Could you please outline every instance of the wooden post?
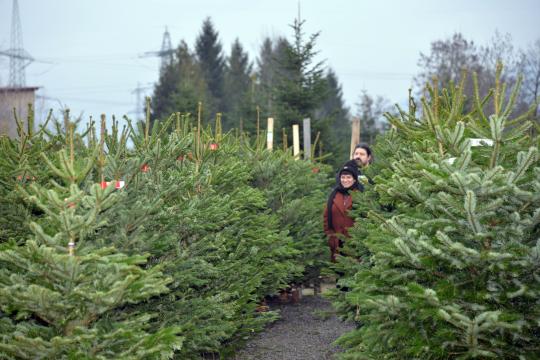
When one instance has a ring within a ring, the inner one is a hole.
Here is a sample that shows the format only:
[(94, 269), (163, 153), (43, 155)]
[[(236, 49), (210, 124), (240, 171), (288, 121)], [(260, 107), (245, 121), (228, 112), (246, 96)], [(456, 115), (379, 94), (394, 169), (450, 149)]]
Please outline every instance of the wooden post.
[(351, 124), (352, 128), (351, 135), (350, 154), (350, 158), (352, 158), (354, 151), (356, 145), (360, 143), (360, 118), (356, 117), (353, 117)]
[(273, 148), (273, 137), (274, 119), (271, 117), (270, 116), (267, 120), (267, 149), (271, 151)]
[(258, 105), (256, 107), (256, 143), (259, 144), (260, 122), (260, 109)]
[(310, 122), (310, 118), (307, 118), (303, 119), (303, 131), (304, 151), (304, 159), (310, 159), (311, 155), (311, 135)]
[(293, 154), (296, 160), (297, 159), (298, 159), (300, 151), (299, 131), (299, 126), (300, 125), (296, 124), (292, 126), (293, 132)]
[(101, 114), (100, 133), (100, 144), (99, 163), (101, 183), (103, 184), (105, 182), (104, 173), (105, 156), (104, 153), (105, 138), (106, 126), (106, 118), (105, 114)]

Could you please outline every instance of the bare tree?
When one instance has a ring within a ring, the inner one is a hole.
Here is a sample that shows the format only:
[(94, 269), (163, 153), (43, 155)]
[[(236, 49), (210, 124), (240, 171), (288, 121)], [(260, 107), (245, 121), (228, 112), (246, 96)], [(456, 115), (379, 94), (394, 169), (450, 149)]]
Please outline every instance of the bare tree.
[(522, 100), (529, 106), (533, 105), (535, 107), (532, 114), (534, 119), (538, 122), (540, 122), (539, 113), (540, 91), (540, 39), (538, 39), (525, 50), (520, 51), (519, 71), (523, 76)]
[(370, 144), (373, 144), (377, 135), (387, 129), (387, 123), (383, 115), (386, 112), (390, 111), (392, 107), (387, 99), (381, 96), (373, 97), (364, 90), (360, 96), (360, 101), (356, 104), (357, 108), (356, 116), (358, 116), (361, 120), (361, 140)]
[[(484, 74), (484, 67), (481, 60), (480, 51), (473, 41), (468, 41), (459, 33), (455, 33), (451, 38), (444, 40), (438, 40), (431, 43), (431, 50), (430, 54), (420, 53), (420, 58), (418, 62), (421, 72), (413, 79), (420, 95), (427, 84), (432, 82), (433, 78), (437, 79), (438, 83), (447, 85), (451, 82), (458, 83), (461, 78), (463, 70), (480, 74)], [(472, 82), (467, 87), (465, 93), (472, 96)]]
[[(525, 51), (515, 51), (511, 34), (502, 34), (497, 31), (488, 44), (484, 46), (477, 46), (471, 41), (466, 40), (461, 33), (454, 34), (451, 38), (432, 42), (430, 55), (421, 53), (418, 64), (421, 69), (420, 73), (415, 78), (415, 83), (417, 87), (416, 95), (421, 95), (427, 83), (431, 83), (433, 78), (437, 79), (440, 87), (448, 87), (452, 81), (456, 85), (461, 79), (462, 71), (466, 70), (469, 75), (476, 73), (478, 80), (480, 94), (486, 94), (488, 90), (494, 86), (497, 63), (502, 63), (504, 67), (501, 80), (507, 84), (506, 91), (510, 92), (521, 73), (523, 77), (523, 84), (522, 93), (515, 108), (516, 113), (522, 113), (533, 104), (540, 94), (540, 40)], [(470, 107), (474, 91), (472, 78), (470, 75), (465, 85), (465, 94), (469, 100), (468, 105)], [(487, 102), (486, 108), (493, 107), (492, 102)], [(533, 115), (538, 118), (538, 107)]]

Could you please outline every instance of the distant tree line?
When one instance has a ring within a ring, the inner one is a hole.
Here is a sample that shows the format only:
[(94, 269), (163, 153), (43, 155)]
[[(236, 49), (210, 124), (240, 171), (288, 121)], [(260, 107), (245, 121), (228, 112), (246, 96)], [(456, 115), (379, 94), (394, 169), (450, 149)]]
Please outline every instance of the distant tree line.
[(213, 120), (218, 112), (222, 114), (222, 125), (225, 130), (236, 128), (251, 135), (255, 134), (258, 118), (262, 130), (266, 128), (266, 118), (274, 117), (274, 138), (279, 147), (285, 140), (290, 147), (292, 143), (291, 125), (300, 124), (304, 118), (311, 118), (312, 142), (319, 131), (320, 137), (314, 155), (333, 153), (328, 162), (338, 165), (348, 158), (350, 135), (350, 111), (344, 102), (341, 86), (335, 72), (323, 62), (315, 62), (317, 53), (316, 43), (319, 33), (306, 36), (302, 29), (304, 22), (296, 18), (291, 26), (293, 33), (292, 41), (282, 37), (264, 39), (255, 62), (251, 61), (239, 40), (235, 40), (227, 56), (223, 50), (218, 32), (208, 17), (204, 21), (192, 51), (185, 41), (181, 41), (171, 62), (160, 70), (160, 80), (155, 87), (152, 102), (152, 118), (164, 119), (174, 112), (190, 113), (193, 119), (197, 114), (199, 101), (203, 103), (203, 118), (205, 122)]
[[(339, 80), (335, 72), (323, 62), (316, 62), (317, 51), (316, 44), (319, 33), (306, 36), (303, 31), (304, 20), (296, 19), (292, 25), (292, 40), (282, 37), (266, 38), (262, 41), (257, 58), (253, 62), (237, 38), (226, 55), (217, 32), (210, 18), (205, 18), (192, 50), (183, 39), (179, 44), (171, 61), (161, 69), (159, 80), (155, 87), (152, 102), (152, 119), (164, 119), (174, 112), (189, 113), (195, 119), (200, 101), (203, 105), (203, 121), (207, 123), (215, 118), (217, 113), (222, 113), (222, 125), (225, 130), (236, 128), (252, 135), (256, 133), (257, 118), (262, 129), (266, 129), (266, 117), (274, 117), (274, 139), (279, 147), (285, 140), (290, 147), (292, 143), (291, 125), (311, 117), (312, 134), (320, 133), (320, 141), (314, 152), (333, 153), (328, 162), (337, 166), (348, 158), (350, 135), (350, 115), (358, 116), (361, 120), (361, 140), (372, 144), (378, 134), (386, 130), (387, 126), (383, 114), (395, 111), (393, 106), (386, 97), (370, 95), (366, 90), (361, 93), (354, 113), (346, 106)], [(414, 78), (416, 97), (424, 96), (426, 83), (432, 83), (435, 78), (440, 87), (451, 82), (458, 83), (463, 75), (463, 69), (469, 71), (465, 95), (472, 100), (474, 88), (471, 73), (477, 73), (480, 94), (491, 87), (494, 81), (496, 63), (501, 60), (505, 66), (503, 80), (511, 84), (517, 81), (519, 75), (523, 74), (523, 88), (516, 111), (522, 112), (524, 108), (531, 108), (531, 116), (539, 120), (537, 101), (540, 89), (540, 39), (526, 50), (515, 50), (509, 35), (495, 34), (491, 43), (485, 46), (479, 46), (465, 39), (463, 35), (457, 33), (448, 39), (432, 41), (430, 54), (420, 53), (418, 74)], [(286, 134), (284, 138), (282, 128)]]

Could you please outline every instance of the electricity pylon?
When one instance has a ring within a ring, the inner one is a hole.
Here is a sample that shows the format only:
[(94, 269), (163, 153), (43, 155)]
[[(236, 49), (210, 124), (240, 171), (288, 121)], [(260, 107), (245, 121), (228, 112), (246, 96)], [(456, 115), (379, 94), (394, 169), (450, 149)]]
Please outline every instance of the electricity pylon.
[(140, 57), (156, 56), (161, 58), (160, 70), (164, 70), (166, 66), (171, 64), (173, 59), (174, 49), (173, 51), (170, 35), (168, 31), (167, 26), (163, 35), (162, 42), (161, 51), (151, 51), (143, 53)]
[(13, 7), (12, 12), (10, 48), (6, 51), (0, 51), (0, 55), (4, 55), (10, 58), (9, 87), (16, 88), (20, 88), (26, 86), (25, 72), (25, 68), (35, 60), (23, 47), (23, 43), (22, 28), (19, 13), (18, 0), (13, 0)]

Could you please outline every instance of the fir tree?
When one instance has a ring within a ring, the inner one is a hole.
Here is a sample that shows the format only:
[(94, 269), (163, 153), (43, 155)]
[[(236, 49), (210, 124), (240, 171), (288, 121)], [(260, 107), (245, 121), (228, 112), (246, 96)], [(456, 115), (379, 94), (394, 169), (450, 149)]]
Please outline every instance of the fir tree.
[(96, 156), (76, 161), (72, 135), (70, 136), (71, 151), (60, 150), (53, 159), (43, 154), (42, 159), (56, 178), (50, 181), (51, 189), (35, 183), (21, 190), (26, 200), (33, 202), (45, 215), (29, 224), (34, 235), (22, 245), (8, 243), (0, 249), (0, 333), (2, 337), (0, 352), (1, 357), (31, 359), (95, 358), (158, 359), (171, 358), (175, 349), (181, 348), (182, 338), (178, 336), (179, 328), (171, 327), (150, 332), (151, 319), (155, 316), (150, 312), (130, 316), (117, 310), (130, 304), (135, 304), (167, 292), (171, 279), (164, 276), (158, 268), (143, 269), (148, 255), (124, 255), (112, 247), (97, 247), (93, 237), (106, 222), (102, 212), (114, 205), (119, 199), (112, 186), (104, 190), (96, 183), (85, 188), (80, 187), (91, 173)]
[(273, 42), (271, 38), (267, 37), (263, 40), (261, 47), (260, 45), (259, 55), (256, 62), (257, 64), (257, 90), (258, 95), (257, 102), (268, 116), (273, 116), (273, 96), (272, 89), (274, 85), (276, 68), (274, 55)]
[(349, 119), (349, 110), (345, 105), (341, 86), (335, 73), (332, 69), (328, 69), (326, 76), (327, 88), (328, 90), (326, 98), (319, 108), (315, 113), (315, 117), (320, 120), (321, 123), (325, 124), (324, 131), (329, 134), (329, 143), (326, 145), (335, 153), (330, 162), (337, 168), (349, 159), (349, 144), (347, 140), (351, 138), (351, 125)]
[(431, 88), (429, 100), (422, 100), (422, 115), (418, 115), (413, 101), (409, 110), (388, 118), (394, 128), (381, 141), (382, 153), (388, 154), (388, 167), (377, 176), (375, 189), (382, 204), (394, 203), (393, 213), (381, 211), (380, 205), (369, 209), (362, 200), (365, 194), (358, 194), (356, 215), (368, 214), (368, 218), (358, 218), (351, 240), (345, 250), (350, 256), (342, 258), (338, 267), (347, 274), (341, 282), (352, 290), (345, 295), (336, 293), (337, 305), (345, 316), (362, 323), (362, 327), (342, 337), (339, 342), (351, 349), (342, 358), (389, 359), (464, 359), (474, 358), (535, 359), (540, 356), (539, 326), (540, 262), (539, 224), (540, 220), (540, 196), (538, 140), (529, 136), (530, 122), (524, 121), (525, 116), (509, 118), (519, 89), (517, 86), (506, 103), (498, 73), (493, 95), (494, 108), (488, 113), (484, 112), (482, 98), (476, 96), (476, 110), (464, 111), (464, 81), (457, 87), (439, 92), (436, 87)]
[[(322, 62), (313, 63), (317, 54), (315, 47), (319, 33), (312, 34), (306, 42), (302, 28), (305, 20), (295, 19), (292, 28), (294, 32), (294, 42), (286, 44), (284, 57), (279, 63), (279, 71), (275, 89), (278, 120), (278, 127), (290, 128), (293, 124), (297, 124), (305, 118), (311, 118), (313, 130), (318, 131), (324, 129), (324, 124), (313, 117), (314, 113), (326, 96), (327, 88), (323, 73), (324, 71)], [(326, 141), (329, 136), (328, 132), (323, 132), (320, 138)], [(289, 143), (293, 142), (290, 138)]]
[(196, 114), (199, 102), (209, 103), (206, 84), (200, 67), (195, 57), (191, 52), (186, 42), (182, 41), (176, 51), (176, 56), (171, 65), (167, 66), (164, 71), (160, 76), (160, 80), (155, 89), (152, 103), (154, 118), (164, 119), (174, 112)]
[(280, 68), (280, 64), (284, 62), (288, 42), (285, 38), (281, 38), (272, 39), (267, 36), (262, 43), (257, 61), (257, 89), (255, 102), (260, 106), (263, 116), (268, 117), (276, 117), (277, 113), (275, 88), (278, 80)]
[(249, 107), (253, 107), (251, 96), (253, 92), (251, 75), (252, 69), (252, 65), (249, 60), (247, 52), (246, 54), (237, 38), (232, 46), (230, 55), (228, 59), (228, 66), (225, 75), (225, 88), (227, 89), (225, 97), (225, 101), (227, 104), (228, 111), (225, 115), (224, 120), (224, 128), (229, 129), (234, 127), (238, 128), (241, 120), (245, 122), (247, 118)]
[(206, 116), (212, 119), (216, 112), (223, 112), (227, 111), (224, 100), (224, 80), (226, 68), (226, 61), (222, 51), (222, 46), (218, 38), (219, 34), (215, 29), (213, 24), (210, 18), (206, 18), (203, 23), (201, 31), (196, 40), (195, 50), (197, 58), (207, 85), (211, 101), (211, 104), (205, 107), (207, 109)]

